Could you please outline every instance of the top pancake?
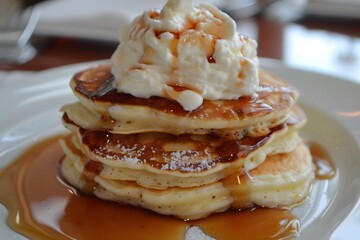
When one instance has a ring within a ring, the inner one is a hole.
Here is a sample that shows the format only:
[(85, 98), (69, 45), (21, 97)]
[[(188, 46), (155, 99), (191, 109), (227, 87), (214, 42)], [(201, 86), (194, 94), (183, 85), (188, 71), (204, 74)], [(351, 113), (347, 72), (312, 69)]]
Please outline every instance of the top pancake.
[(278, 125), (286, 119), (290, 110), (297, 100), (298, 92), (294, 87), (264, 71), (260, 71), (260, 85), (256, 92), (250, 96), (246, 96), (233, 100), (219, 100), (213, 101), (205, 100), (201, 106), (192, 112), (185, 111), (180, 104), (175, 101), (163, 97), (138, 98), (129, 94), (118, 92), (114, 85), (114, 78), (111, 72), (111, 64), (106, 64), (76, 74), (72, 79), (70, 84), (73, 91), (81, 102), (62, 107), (70, 119), (83, 128), (94, 130), (109, 131), (113, 133), (126, 134), (144, 132), (165, 132), (175, 134), (182, 134), (186, 133), (199, 134), (233, 135), (232, 137), (240, 138), (244, 135), (259, 136), (269, 133), (270, 129)]

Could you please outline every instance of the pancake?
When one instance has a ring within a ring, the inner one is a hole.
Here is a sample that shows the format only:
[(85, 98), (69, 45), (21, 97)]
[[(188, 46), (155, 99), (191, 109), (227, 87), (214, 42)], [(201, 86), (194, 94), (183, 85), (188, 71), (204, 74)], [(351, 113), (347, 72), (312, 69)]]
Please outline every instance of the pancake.
[(159, 190), (146, 188), (139, 185), (133, 181), (113, 180), (104, 178), (99, 174), (95, 172), (91, 175), (93, 180), (93, 185), (89, 186), (88, 178), (76, 167), (73, 160), (67, 157), (62, 161), (60, 169), (66, 181), (77, 188), (94, 195), (102, 199), (143, 207), (164, 215), (173, 215), (182, 219), (186, 219), (193, 220), (205, 217), (212, 213), (225, 211), (230, 208), (246, 208), (257, 205), (265, 207), (287, 207), (300, 202), (307, 196), (313, 179), (313, 167), (310, 154), (307, 148), (304, 144), (299, 144), (295, 150), (287, 153), (280, 153), (267, 156), (265, 161), (256, 168), (244, 174), (234, 174), (227, 177), (220, 181), (195, 187), (171, 187)]
[(107, 179), (130, 181), (135, 181), (140, 185), (147, 188), (162, 189), (175, 186), (182, 187), (192, 187), (211, 183), (237, 172), (248, 171), (256, 167), (264, 161), (267, 155), (293, 151), (301, 142), (297, 130), (306, 122), (306, 117), (299, 107), (294, 107), (290, 115), (289, 121), (272, 128), (269, 134), (259, 137), (246, 136), (238, 140), (232, 140), (214, 135), (199, 135), (189, 134), (177, 135), (154, 132), (131, 134), (116, 134), (103, 131), (93, 131), (79, 127), (64, 114), (63, 124), (75, 134), (62, 143), (64, 149), (67, 155), (76, 162), (85, 162), (89, 160), (103, 164), (100, 175)]
[(63, 107), (62, 124), (71, 131), (70, 135), (62, 140), (61, 144), (66, 156), (61, 163), (60, 171), (63, 177), (70, 185), (83, 192), (91, 194), (102, 199), (143, 207), (161, 214), (170, 215), (185, 219), (199, 219), (216, 212), (221, 212), (230, 208), (239, 209), (255, 206), (274, 207), (288, 207), (303, 200), (307, 195), (314, 177), (310, 153), (299, 136), (298, 131), (307, 121), (306, 115), (296, 103), (298, 96), (298, 91), (287, 83), (264, 71), (260, 71), (260, 85), (254, 94), (234, 100), (205, 100), (199, 108), (190, 112), (185, 111), (177, 102), (162, 97), (138, 98), (117, 91), (114, 87), (114, 78), (110, 72), (111, 66), (107, 64), (75, 74), (71, 81), (70, 86), (79, 101)]
[[(214, 101), (204, 100), (203, 104), (195, 110), (190, 112), (184, 110), (180, 104), (174, 101), (162, 97), (136, 98), (129, 94), (118, 92), (114, 86), (114, 78), (111, 72), (111, 64), (106, 64), (76, 74), (72, 79), (70, 85), (79, 102), (65, 106), (62, 109), (70, 119), (82, 128), (100, 131), (107, 131), (118, 134), (129, 134), (145, 132), (164, 132), (174, 134), (213, 134), (234, 139), (239, 139), (246, 135), (253, 136), (260, 136), (268, 134), (272, 128), (282, 123), (288, 116), (298, 97), (298, 92), (294, 87), (274, 76), (264, 71), (260, 71), (260, 85), (255, 93), (250, 96), (246, 96), (233, 100), (218, 100)], [(183, 89), (176, 89), (177, 92)]]

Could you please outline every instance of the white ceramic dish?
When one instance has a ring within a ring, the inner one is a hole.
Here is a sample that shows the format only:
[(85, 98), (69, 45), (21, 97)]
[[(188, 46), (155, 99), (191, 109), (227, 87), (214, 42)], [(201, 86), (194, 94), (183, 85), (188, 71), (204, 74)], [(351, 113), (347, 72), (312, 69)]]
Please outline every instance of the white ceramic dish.
[[(277, 61), (262, 58), (261, 63), (262, 67), (286, 79), (299, 88), (301, 93), (300, 103), (304, 108), (309, 118), (308, 125), (300, 132), (304, 138), (319, 143), (327, 149), (336, 164), (338, 172), (336, 177), (329, 181), (321, 181), (316, 184), (310, 198), (303, 206), (296, 208), (293, 212), (301, 221), (302, 226), (301, 239), (349, 239), (360, 232), (360, 217), (357, 213), (360, 191), (360, 85), (346, 80), (289, 68)], [(88, 67), (100, 64), (100, 62), (91, 62), (52, 69), (29, 75), (20, 79), (15, 79), (1, 83), (0, 94), (0, 107), (1, 111), (0, 124), (0, 169), (14, 160), (19, 153), (31, 144), (46, 137), (65, 131), (60, 122), (61, 114), (58, 109), (64, 104), (75, 100), (68, 86), (69, 79), (74, 73)], [(7, 212), (4, 206), (0, 205), (0, 239), (26, 239), (9, 229), (5, 222)], [(334, 230), (346, 219), (339, 229)]]

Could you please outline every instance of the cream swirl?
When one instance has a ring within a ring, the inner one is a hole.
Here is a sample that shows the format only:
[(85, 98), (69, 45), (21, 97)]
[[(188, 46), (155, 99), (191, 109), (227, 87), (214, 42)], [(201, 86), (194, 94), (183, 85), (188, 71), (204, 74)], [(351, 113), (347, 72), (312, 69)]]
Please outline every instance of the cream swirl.
[(237, 34), (235, 21), (215, 7), (209, 4), (202, 4), (198, 6), (194, 6), (193, 0), (169, 0), (161, 11), (155, 9), (147, 11), (142, 15), (137, 17), (125, 30), (118, 47), (111, 58), (112, 66), (112, 72), (115, 77), (115, 85), (119, 91), (131, 94), (136, 97), (147, 98), (154, 96), (170, 98), (180, 103), (186, 111), (191, 111), (201, 106), (203, 99), (213, 100), (224, 99), (235, 99), (253, 93), (258, 85), (258, 71), (257, 44), (254, 40)]

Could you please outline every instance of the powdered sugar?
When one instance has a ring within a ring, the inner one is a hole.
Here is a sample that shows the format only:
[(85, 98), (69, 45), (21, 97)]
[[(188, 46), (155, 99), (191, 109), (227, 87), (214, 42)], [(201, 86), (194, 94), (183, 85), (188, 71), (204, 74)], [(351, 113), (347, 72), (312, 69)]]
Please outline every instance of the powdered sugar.
[[(182, 172), (198, 172), (212, 168), (215, 164), (215, 162), (211, 160), (209, 152), (206, 150), (204, 151), (204, 155), (200, 155), (200, 152), (191, 150), (184, 150), (180, 151), (174, 151), (169, 154), (163, 153), (163, 159), (165, 160), (166, 164), (163, 165), (161, 169), (164, 170), (174, 170), (172, 171), (178, 170)], [(201, 159), (201, 161), (198, 160)]]
[(121, 161), (127, 164), (133, 165), (146, 163), (153, 164), (155, 161), (161, 170), (165, 170), (185, 172), (198, 172), (210, 169), (216, 164), (212, 159), (210, 152), (206, 149), (199, 151), (192, 150), (170, 151), (164, 151), (153, 146), (141, 145), (136, 144), (130, 145), (124, 145), (120, 143), (110, 144), (105, 146), (96, 148), (93, 152), (97, 155), (108, 160)]
[(123, 161), (130, 164), (137, 164), (143, 162), (141, 158), (144, 154), (146, 149), (146, 146), (144, 145), (140, 147), (136, 144), (135, 144), (131, 146), (125, 146), (119, 143), (112, 148), (106, 147), (100, 147), (94, 150), (95, 154), (99, 155), (107, 159)]

